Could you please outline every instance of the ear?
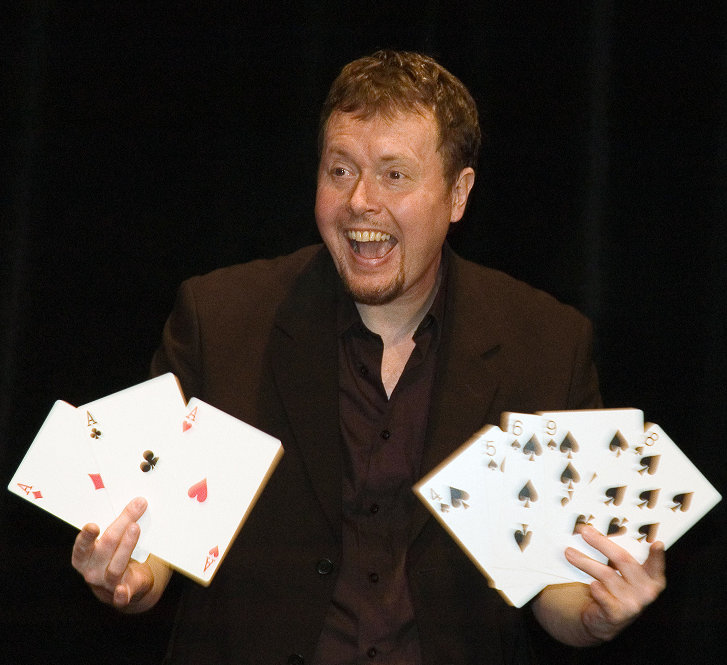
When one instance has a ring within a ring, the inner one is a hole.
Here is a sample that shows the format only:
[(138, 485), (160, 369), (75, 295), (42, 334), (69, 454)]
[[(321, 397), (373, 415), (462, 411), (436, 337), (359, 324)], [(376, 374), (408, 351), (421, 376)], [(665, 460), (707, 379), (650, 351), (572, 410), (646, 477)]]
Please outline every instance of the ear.
[(464, 213), (469, 195), (474, 184), (475, 178), (475, 171), (470, 167), (465, 167), (459, 174), (452, 188), (452, 203), (450, 223), (456, 223), (461, 219)]

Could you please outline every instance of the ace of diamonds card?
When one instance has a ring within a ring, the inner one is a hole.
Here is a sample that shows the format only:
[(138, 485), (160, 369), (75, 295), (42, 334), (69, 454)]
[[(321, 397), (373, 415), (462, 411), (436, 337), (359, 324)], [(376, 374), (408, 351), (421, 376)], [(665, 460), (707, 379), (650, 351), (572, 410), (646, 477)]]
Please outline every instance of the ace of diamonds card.
[(56, 401), (7, 487), (11, 492), (72, 525), (79, 529), (89, 522), (94, 522), (103, 530), (114, 520), (115, 514), (100, 470), (87, 442), (78, 435), (76, 424), (78, 415), (75, 407), (63, 401)]

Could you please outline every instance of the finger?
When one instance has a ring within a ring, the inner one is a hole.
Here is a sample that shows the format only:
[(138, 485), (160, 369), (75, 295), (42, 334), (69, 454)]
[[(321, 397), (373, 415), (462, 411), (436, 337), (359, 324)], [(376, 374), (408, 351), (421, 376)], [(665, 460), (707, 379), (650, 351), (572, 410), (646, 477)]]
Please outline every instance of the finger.
[(75, 539), (71, 559), (72, 565), (77, 571), (81, 572), (87, 563), (93, 552), (100, 530), (99, 526), (93, 523), (89, 523), (83, 527)]
[(131, 594), (129, 589), (127, 585), (117, 585), (114, 590), (112, 602), (114, 606), (118, 609), (122, 609), (129, 605), (131, 598)]
[(132, 560), (127, 568), (122, 582), (115, 587), (112, 602), (118, 609), (122, 609), (133, 601), (141, 598), (152, 588), (154, 579), (150, 567), (146, 564), (140, 564)]
[[(584, 526), (580, 532), (585, 542), (593, 547), (607, 557), (611, 568), (615, 569), (620, 572), (627, 581), (632, 582), (638, 581), (646, 575), (638, 561), (627, 551), (591, 526)], [(601, 575), (597, 577), (601, 580)]]
[(647, 573), (652, 579), (661, 581), (664, 580), (665, 574), (665, 559), (664, 544), (661, 542), (656, 542), (651, 545), (648, 557), (643, 566)]
[(590, 633), (604, 640), (619, 626), (625, 625), (641, 613), (645, 605), (637, 588), (625, 580), (614, 568), (592, 559), (572, 549), (566, 556), (578, 560), (579, 567), (589, 573), (594, 579), (589, 588), (594, 603), (582, 617)]
[(111, 586), (115, 586), (119, 584), (129, 564), (131, 555), (138, 541), (140, 533), (139, 525), (135, 522), (131, 522), (123, 534), (119, 543), (110, 560), (106, 569), (105, 582)]
[(591, 558), (576, 548), (567, 547), (565, 551), (566, 559), (575, 566), (595, 579), (600, 581), (604, 586), (610, 588), (623, 582), (623, 579), (616, 570), (607, 564)]
[(97, 561), (104, 561), (107, 565), (113, 555), (116, 551), (123, 536), (130, 524), (136, 522), (143, 514), (147, 506), (147, 502), (143, 497), (138, 497), (129, 502), (121, 513), (108, 527), (101, 537), (95, 551)]
[(84, 578), (88, 584), (99, 586), (104, 586), (111, 594), (119, 578), (118, 572), (109, 575), (108, 568), (130, 524), (134, 524), (136, 519), (140, 517), (146, 508), (146, 500), (142, 498), (136, 498), (128, 504), (122, 512), (106, 530), (97, 541), (83, 570)]
[(659, 543), (653, 544), (646, 562), (642, 565), (624, 549), (589, 527), (583, 529), (582, 534), (585, 540), (609, 558), (609, 565), (601, 563), (572, 548), (566, 550), (566, 558), (577, 567), (591, 575), (596, 581), (591, 584), (591, 593), (595, 601), (608, 615), (617, 620), (628, 620), (637, 615), (660, 594), (666, 585), (663, 545)]
[(589, 591), (594, 603), (588, 606), (587, 610), (581, 618), (587, 623), (588, 628), (602, 637), (601, 632), (597, 629), (600, 624), (613, 622), (619, 611), (619, 603), (617, 598), (612, 594), (608, 590), (604, 584), (598, 580), (594, 580), (589, 586)]
[(136, 497), (127, 504), (119, 516), (112, 523), (106, 531), (117, 528), (122, 534), (130, 522), (136, 522), (144, 513), (147, 507), (147, 502), (145, 498), (141, 497)]
[(617, 545), (609, 538), (600, 532), (592, 526), (583, 524), (579, 530), (580, 535), (582, 536), (585, 542), (593, 547), (606, 556), (609, 560), (612, 559), (612, 555), (616, 555), (621, 548)]

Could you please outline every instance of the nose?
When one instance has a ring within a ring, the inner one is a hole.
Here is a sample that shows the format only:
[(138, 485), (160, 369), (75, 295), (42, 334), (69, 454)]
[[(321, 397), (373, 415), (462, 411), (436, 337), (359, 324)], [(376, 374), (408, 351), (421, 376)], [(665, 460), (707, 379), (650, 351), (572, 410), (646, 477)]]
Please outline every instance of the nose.
[(374, 182), (364, 174), (361, 174), (357, 180), (351, 191), (349, 199), (349, 206), (353, 215), (362, 215), (366, 213), (374, 212), (377, 208), (377, 190), (376, 183)]

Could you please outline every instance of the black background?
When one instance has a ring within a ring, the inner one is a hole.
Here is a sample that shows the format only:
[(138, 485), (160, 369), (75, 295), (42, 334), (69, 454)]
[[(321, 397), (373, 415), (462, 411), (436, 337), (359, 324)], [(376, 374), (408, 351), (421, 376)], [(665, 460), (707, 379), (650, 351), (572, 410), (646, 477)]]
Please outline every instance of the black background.
[[(318, 110), (330, 83), (343, 63), (384, 46), (432, 53), (467, 84), (479, 104), (485, 137), (477, 182), (467, 215), (450, 241), (462, 255), (509, 272), (578, 307), (593, 319), (597, 333), (596, 356), (607, 406), (637, 406), (669, 433), (723, 494), (725, 485), (725, 287), (727, 283), (727, 10), (724, 3), (610, 2), (323, 2), (96, 3), (26, 2), (5, 10), (2, 33), (4, 109), (1, 250), (0, 442), (5, 486), (56, 398), (79, 404), (143, 380), (179, 281), (218, 266), (291, 251), (318, 238), (313, 218)], [(124, 618), (95, 602), (68, 562), (75, 530), (2, 490), (0, 662), (58, 662), (72, 656), (99, 663), (158, 663), (172, 614), (173, 592), (152, 614)], [(641, 619), (612, 644), (574, 656), (551, 652), (553, 662), (630, 663), (724, 662), (725, 511), (721, 504), (668, 552), (669, 588)]]

